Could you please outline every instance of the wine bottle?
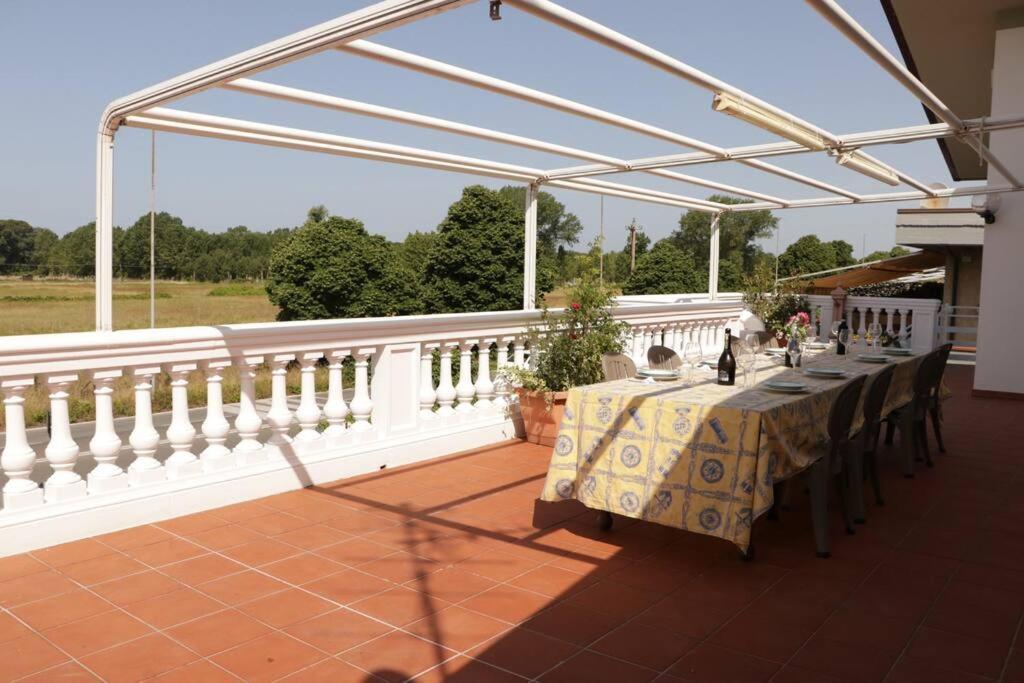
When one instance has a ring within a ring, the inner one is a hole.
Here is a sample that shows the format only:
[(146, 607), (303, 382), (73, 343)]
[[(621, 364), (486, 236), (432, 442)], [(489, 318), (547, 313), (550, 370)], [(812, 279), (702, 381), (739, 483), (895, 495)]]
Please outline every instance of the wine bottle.
[(837, 355), (846, 355), (847, 350), (846, 345), (841, 340), (849, 336), (843, 333), (849, 329), (846, 321), (844, 318), (840, 323), (837, 332), (837, 345), (836, 349)]
[(727, 328), (725, 331), (725, 347), (718, 361), (718, 377), (717, 381), (719, 385), (724, 385), (731, 386), (735, 384), (736, 362), (731, 349), (731, 330)]

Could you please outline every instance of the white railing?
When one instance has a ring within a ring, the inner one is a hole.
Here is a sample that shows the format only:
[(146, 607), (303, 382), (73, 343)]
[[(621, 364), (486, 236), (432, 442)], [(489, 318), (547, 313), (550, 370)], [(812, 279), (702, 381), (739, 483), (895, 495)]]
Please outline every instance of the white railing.
[[(0, 338), (0, 390), (3, 396), (7, 433), (0, 461), (3, 507), (0, 511), (0, 555), (126, 527), (484, 445), (514, 437), (515, 402), (508, 388), (491, 376), (490, 351), (496, 347), (497, 367), (528, 362), (527, 334), (540, 312), (504, 312), (43, 335)], [(725, 329), (744, 309), (736, 301), (621, 306), (615, 316), (631, 326), (628, 352), (641, 358), (652, 343), (681, 348), (687, 340), (698, 339), (710, 349), (723, 342)], [(95, 419), (91, 441), (82, 449), (72, 436), (67, 389), (82, 376), (92, 381)], [(45, 387), (50, 402), (51, 436), (41, 453), (29, 443), (25, 423), (24, 394), (32, 386)], [(124, 445), (114, 426), (112, 383), (119, 377), (132, 377), (134, 389), (134, 427)], [(152, 404), (154, 378), (164, 372), (170, 377), (172, 411), (164, 442), (154, 424)], [(196, 430), (188, 413), (189, 381), (199, 369), (206, 385), (205, 418)], [(233, 422), (228, 421), (221, 389), (224, 371), (233, 366), (239, 373), (240, 400)], [(256, 371), (265, 364), (271, 368), (270, 407), (261, 415), (254, 390)], [(295, 360), (301, 367), (301, 395), (293, 413), (286, 395), (286, 367)], [(328, 391), (320, 403), (313, 380), (317, 365), (327, 363)], [(343, 362), (351, 357), (354, 367), (353, 386), (343, 387)], [(458, 378), (452, 372), (454, 354), (460, 357)], [(479, 359), (476, 377), (471, 376), (473, 354)]]
[(980, 318), (980, 306), (950, 306), (944, 305), (940, 312), (939, 335), (938, 340), (940, 344), (951, 343), (968, 352), (977, 352), (977, 335)]
[[(935, 348), (938, 339), (939, 321), (938, 312), (941, 304), (938, 300), (883, 297), (848, 296), (845, 303), (846, 319), (850, 328), (857, 337), (857, 343), (863, 343), (869, 324), (879, 323), (888, 335), (899, 340), (900, 346), (919, 351), (929, 351)], [(832, 321), (833, 299), (828, 295), (807, 295), (811, 307), (820, 306), (822, 335), (828, 334)]]

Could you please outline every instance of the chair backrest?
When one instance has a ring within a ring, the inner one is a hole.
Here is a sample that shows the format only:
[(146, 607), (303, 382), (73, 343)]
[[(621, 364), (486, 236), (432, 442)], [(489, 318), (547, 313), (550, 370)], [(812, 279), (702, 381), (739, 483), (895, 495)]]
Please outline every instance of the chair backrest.
[(943, 349), (939, 348), (923, 357), (916, 371), (913, 383), (912, 411), (918, 419), (923, 416), (933, 393), (941, 382), (946, 360), (943, 355)]
[(895, 369), (896, 365), (889, 365), (874, 378), (864, 398), (862, 414), (864, 420), (863, 433), (868, 434), (874, 430), (878, 425)]
[(933, 389), (938, 390), (942, 380), (951, 352), (953, 345), (952, 343), (946, 343), (938, 348), (935, 353), (940, 359), (939, 365), (935, 371), (934, 384)]
[(635, 364), (630, 357), (623, 354), (606, 353), (602, 355), (602, 365), (605, 381), (626, 379), (635, 377), (637, 373)]
[(850, 431), (861, 393), (866, 377), (862, 374), (850, 382), (842, 389), (832, 406), (828, 422), (828, 432), (833, 448), (849, 441)]
[(670, 370), (675, 370), (682, 367), (682, 363), (677, 353), (669, 347), (655, 345), (650, 348), (647, 353), (648, 364), (650, 368)]

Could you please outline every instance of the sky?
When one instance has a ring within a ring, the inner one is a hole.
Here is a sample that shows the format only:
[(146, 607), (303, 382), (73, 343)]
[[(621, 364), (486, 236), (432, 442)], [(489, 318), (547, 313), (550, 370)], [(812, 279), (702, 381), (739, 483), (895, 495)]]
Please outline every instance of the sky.
[[(0, 218), (19, 218), (62, 234), (94, 219), (96, 132), (101, 111), (111, 100), (202, 65), (362, 7), (370, 0), (178, 0), (171, 2), (128, 0), (0, 0)], [(563, 5), (635, 38), (837, 134), (927, 123), (921, 104), (803, 2), (751, 0), (562, 0)], [(186, 224), (217, 232), (239, 224), (261, 231), (300, 224), (310, 206), (324, 203), (332, 214), (362, 219), (369, 230), (397, 240), (412, 230), (433, 230), (466, 184), (503, 185), (501, 180), (161, 133), (157, 135), (157, 209), (180, 216)], [(776, 141), (772, 134), (711, 111), (712, 93), (504, 5), (500, 23), (488, 20), (486, 0), (375, 36), (374, 41), (540, 89), (726, 147)], [(626, 158), (685, 152), (685, 148), (504, 97), (332, 51), (259, 74), (261, 80), (423, 113)], [(215, 89), (172, 104), (176, 108), (402, 144), (542, 168), (578, 165), (580, 161), (443, 133)], [(806, 233), (851, 242), (857, 254), (893, 247), (895, 211), (912, 202), (778, 211), (782, 248)], [(115, 224), (129, 225), (149, 208), (150, 132), (122, 127), (115, 141)], [(604, 223), (609, 249), (625, 242), (625, 227), (634, 217), (655, 240), (668, 235), (678, 222), (680, 209), (605, 197)], [(790, 198), (822, 196), (819, 190), (732, 163), (689, 166), (684, 172)], [(924, 182), (953, 183), (935, 141), (871, 148), (871, 153)], [(894, 189), (836, 165), (822, 153), (778, 157), (771, 162), (857, 192), (870, 193)], [(844, 0), (843, 6), (894, 54), (899, 53), (878, 0)], [(595, 195), (557, 189), (552, 193), (583, 221), (583, 243), (600, 233), (600, 199)], [(704, 198), (711, 190), (641, 174), (622, 174), (607, 179)], [(763, 245), (774, 252), (775, 238)]]

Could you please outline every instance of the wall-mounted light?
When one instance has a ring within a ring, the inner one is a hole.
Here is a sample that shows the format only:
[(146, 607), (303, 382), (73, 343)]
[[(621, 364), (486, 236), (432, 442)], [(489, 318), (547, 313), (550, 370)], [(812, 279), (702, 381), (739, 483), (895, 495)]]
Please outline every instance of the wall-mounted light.
[(490, 0), (489, 7), (489, 15), (490, 19), (496, 21), (501, 20), (500, 8), (501, 4), (501, 0)]
[(900, 185), (900, 180), (897, 174), (891, 169), (864, 157), (857, 150), (839, 153), (836, 157), (836, 162), (841, 166), (848, 168), (892, 186)]
[(821, 135), (805, 126), (748, 102), (726, 93), (717, 93), (714, 97), (712, 104), (712, 110), (732, 116), (797, 143), (812, 150), (819, 151), (825, 150), (827, 146), (825, 141)]

